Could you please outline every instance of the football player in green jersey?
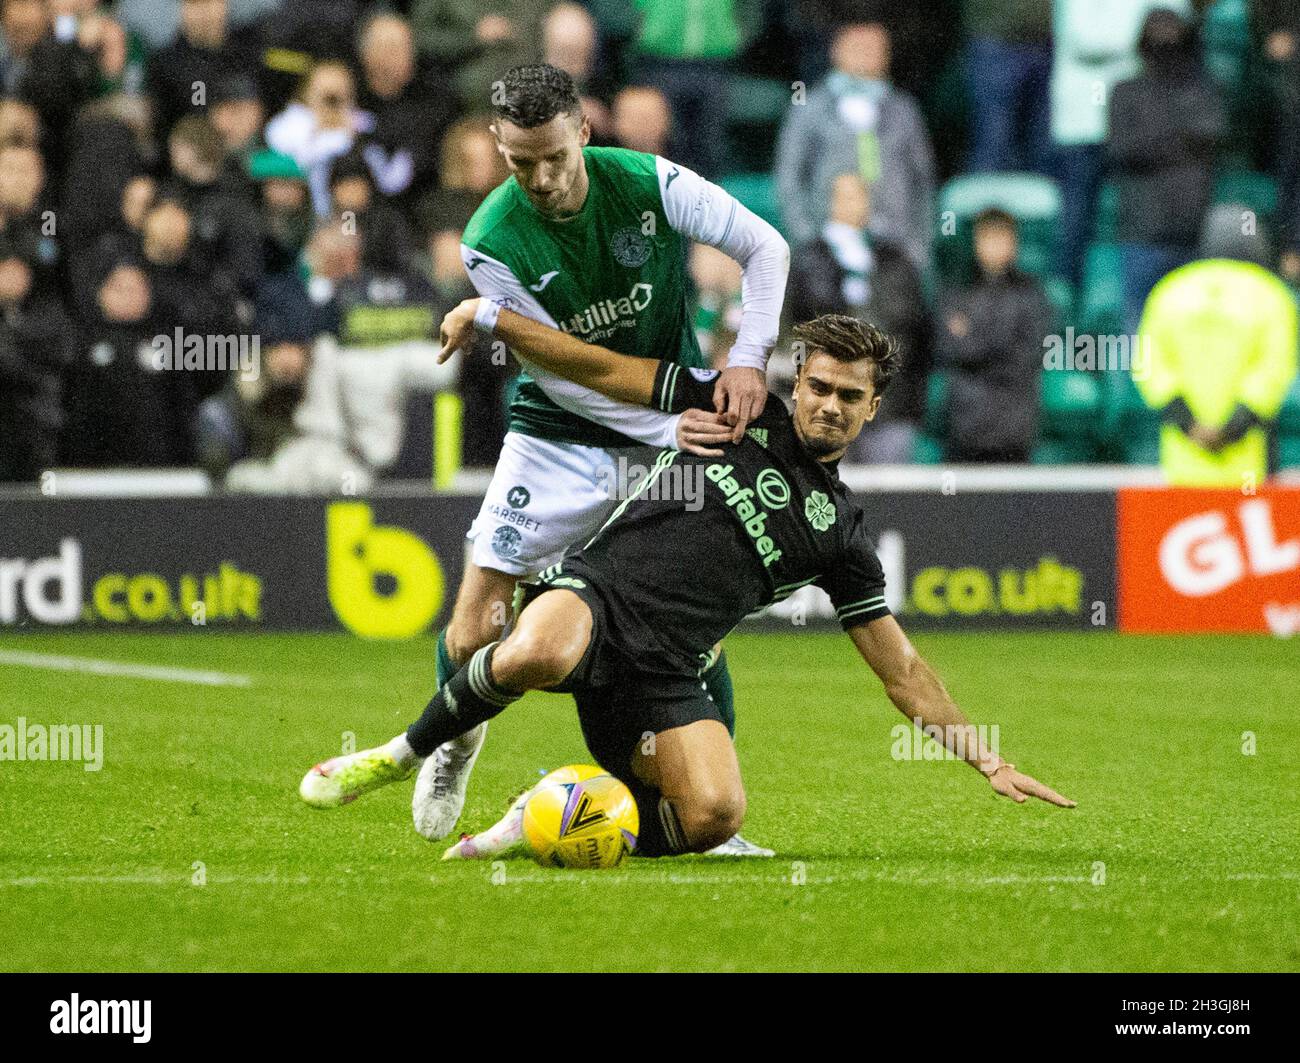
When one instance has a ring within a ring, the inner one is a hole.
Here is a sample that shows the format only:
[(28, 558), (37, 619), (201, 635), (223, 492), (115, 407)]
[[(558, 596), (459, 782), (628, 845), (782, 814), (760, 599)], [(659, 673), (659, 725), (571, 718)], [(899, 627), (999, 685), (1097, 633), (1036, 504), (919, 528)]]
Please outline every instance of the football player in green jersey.
[[(626, 492), (626, 469), (652, 465), (646, 446), (709, 453), (725, 440), (737, 441), (766, 403), (765, 367), (777, 336), (790, 252), (781, 235), (722, 189), (667, 159), (626, 149), (588, 147), (589, 127), (569, 75), (546, 64), (511, 69), (494, 88), (492, 128), (512, 176), (487, 196), (464, 231), (462, 256), (469, 278), (486, 301), (625, 355), (665, 360), (700, 371), (706, 369), (692, 328), (685, 267), (691, 240), (718, 248), (742, 265), (744, 310), (737, 338), (713, 389), (711, 409), (669, 413), (617, 401), (518, 358), (523, 372), (510, 408), (509, 431), (480, 512), (470, 529), (467, 562), (449, 624), (438, 639), (438, 681), (441, 686), (479, 649), (500, 638), (517, 582), (559, 561), (568, 547), (590, 537)], [(417, 831), (430, 840), (451, 832), (460, 816), (469, 775), (485, 735), (482, 727), (438, 749), (421, 767), (411, 805)], [(703, 679), (731, 732), (735, 713), (725, 655), (719, 652)], [(770, 855), (740, 839), (723, 848), (725, 854)]]

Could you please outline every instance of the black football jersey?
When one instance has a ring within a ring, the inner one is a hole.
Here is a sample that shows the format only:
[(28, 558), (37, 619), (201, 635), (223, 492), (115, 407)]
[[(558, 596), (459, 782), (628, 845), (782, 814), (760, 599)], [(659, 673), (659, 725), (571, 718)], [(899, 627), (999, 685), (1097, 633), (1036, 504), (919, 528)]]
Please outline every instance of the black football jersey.
[[(739, 444), (723, 444), (721, 458), (707, 458), (671, 450), (660, 451), (658, 461), (626, 496), (591, 541), (541, 575), (541, 581), (563, 586), (565, 578), (589, 579), (599, 590), (609, 611), (607, 636), (625, 656), (654, 671), (696, 670), (712, 648), (745, 617), (812, 583), (826, 590), (845, 629), (888, 615), (884, 576), (863, 510), (837, 476), (834, 464), (818, 461), (801, 443), (786, 405), (772, 393), (761, 416), (752, 422)], [(666, 412), (711, 408), (717, 372), (662, 362), (656, 375), (652, 405)]]

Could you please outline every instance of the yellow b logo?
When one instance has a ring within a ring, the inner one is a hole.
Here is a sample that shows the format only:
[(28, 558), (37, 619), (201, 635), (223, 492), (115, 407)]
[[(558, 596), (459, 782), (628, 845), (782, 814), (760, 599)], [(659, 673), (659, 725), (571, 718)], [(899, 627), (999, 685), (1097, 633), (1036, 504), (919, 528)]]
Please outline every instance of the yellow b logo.
[[(333, 609), (346, 628), (362, 637), (395, 639), (411, 637), (424, 631), (440, 610), (444, 593), (444, 576), (436, 555), (420, 537), (404, 529), (374, 525), (372, 509), (366, 503), (340, 502), (327, 506), (326, 525), (327, 593)], [(376, 577), (387, 577), (393, 586), (385, 592), (377, 586)]]

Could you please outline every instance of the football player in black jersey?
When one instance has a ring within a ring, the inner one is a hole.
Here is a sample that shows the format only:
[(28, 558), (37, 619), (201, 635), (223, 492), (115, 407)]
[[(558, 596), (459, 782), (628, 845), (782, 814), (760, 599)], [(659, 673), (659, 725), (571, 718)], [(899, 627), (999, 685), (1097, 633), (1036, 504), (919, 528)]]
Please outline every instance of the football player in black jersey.
[[(310, 803), (329, 808), (400, 777), (436, 747), (497, 714), (530, 689), (572, 692), (588, 747), (602, 767), (626, 783), (636, 798), (642, 827), (637, 852), (648, 856), (707, 851), (739, 831), (746, 799), (733, 744), (700, 678), (717, 643), (746, 616), (812, 583), (827, 591), (846, 632), (899, 711), (984, 775), (995, 792), (1021, 803), (1031, 796), (1065, 808), (1075, 804), (990, 751), (901, 629), (885, 603), (883, 574), (860, 506), (835, 474), (838, 461), (876, 410), (899, 361), (896, 345), (876, 328), (850, 316), (826, 315), (795, 328), (800, 353), (791, 411), (775, 395), (737, 443), (721, 437), (712, 457), (668, 450), (590, 541), (521, 589), (519, 615), (509, 636), (481, 650), (431, 701), (420, 719), (386, 745), (339, 758), (305, 777), (301, 793)], [(468, 346), (474, 327), (488, 329), (530, 361), (618, 400), (652, 406), (669, 413), (711, 407), (716, 373), (614, 353), (479, 299), (463, 302), (444, 319), (442, 360)], [(524, 794), (495, 828), (452, 845), (446, 857), (496, 857), (520, 844)], [(675, 466), (702, 485), (698, 506), (684, 506), (680, 491), (659, 490)]]

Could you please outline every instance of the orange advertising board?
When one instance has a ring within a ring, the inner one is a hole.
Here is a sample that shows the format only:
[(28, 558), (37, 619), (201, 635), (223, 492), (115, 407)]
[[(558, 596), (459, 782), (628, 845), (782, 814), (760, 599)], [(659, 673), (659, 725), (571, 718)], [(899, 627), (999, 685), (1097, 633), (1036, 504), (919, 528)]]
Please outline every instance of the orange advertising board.
[(1130, 632), (1268, 632), (1282, 636), (1300, 634), (1300, 488), (1265, 487), (1250, 495), (1235, 490), (1125, 488), (1118, 493), (1117, 524), (1119, 621), (1122, 630)]

